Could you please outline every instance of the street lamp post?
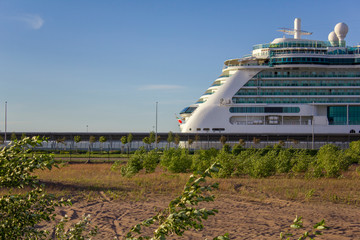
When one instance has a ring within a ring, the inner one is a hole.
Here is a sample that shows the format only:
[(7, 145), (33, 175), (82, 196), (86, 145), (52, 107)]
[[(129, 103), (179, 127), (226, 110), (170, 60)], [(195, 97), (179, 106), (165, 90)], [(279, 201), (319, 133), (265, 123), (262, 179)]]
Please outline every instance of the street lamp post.
[(4, 142), (6, 145), (7, 137), (7, 101), (5, 101), (5, 129), (4, 138)]
[(314, 149), (314, 136), (315, 138), (314, 130), (314, 126), (315, 120), (314, 122), (315, 110), (315, 106), (313, 101), (313, 111), (312, 126), (312, 149)]
[(157, 147), (157, 139), (158, 141), (157, 135), (158, 127), (157, 129), (158, 125), (157, 127), (158, 123), (158, 102), (156, 102), (156, 122), (155, 127), (156, 125), (155, 130), (155, 150)]

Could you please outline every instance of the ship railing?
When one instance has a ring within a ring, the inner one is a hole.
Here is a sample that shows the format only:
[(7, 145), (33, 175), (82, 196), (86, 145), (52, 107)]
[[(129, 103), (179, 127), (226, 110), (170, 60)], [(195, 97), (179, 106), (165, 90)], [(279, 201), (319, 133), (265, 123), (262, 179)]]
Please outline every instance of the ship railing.
[(300, 77), (305, 78), (303, 77), (310, 78), (329, 78), (348, 77), (360, 77), (360, 74), (279, 74), (275, 75), (271, 74), (259, 74), (261, 75), (257, 75), (261, 78), (287, 78), (291, 77), (298, 78)]
[(246, 55), (245, 55), (240, 59), (238, 60), (242, 60), (253, 57), (252, 54), (248, 54)]
[(258, 44), (253, 46), (253, 50), (267, 48), (269, 48), (270, 44)]
[(223, 69), (226, 69), (230, 67), (234, 67), (245, 66), (269, 66), (269, 64), (265, 63), (264, 64), (250, 63), (245, 63), (247, 64), (243, 63), (240, 63), (238, 64), (224, 65)]
[(303, 51), (305, 52), (293, 53), (275, 53), (270, 56), (273, 57), (303, 57), (304, 55), (319, 56), (317, 55), (324, 56), (330, 55), (328, 53), (324, 52), (315, 53), (309, 52)]
[(271, 123), (268, 121), (263, 121), (259, 122), (255, 121), (233, 121), (235, 122), (230, 122), (234, 125), (311, 125), (311, 122), (307, 121), (286, 121), (280, 122), (282, 121), (276, 121), (276, 123), (271, 122)]
[(311, 41), (304, 41), (298, 40), (300, 41), (287, 41), (278, 43), (258, 44), (253, 46), (253, 50), (267, 48), (296, 48), (300, 47), (309, 48), (326, 48), (331, 46), (331, 43), (326, 41), (315, 41), (317, 40)]

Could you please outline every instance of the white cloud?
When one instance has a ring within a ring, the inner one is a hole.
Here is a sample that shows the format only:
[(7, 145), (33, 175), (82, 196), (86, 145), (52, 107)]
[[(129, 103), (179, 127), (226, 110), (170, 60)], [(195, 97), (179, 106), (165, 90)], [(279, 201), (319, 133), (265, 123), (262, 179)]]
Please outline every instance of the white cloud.
[(183, 89), (184, 87), (185, 86), (175, 85), (144, 85), (139, 88), (139, 90), (170, 90)]
[(44, 22), (44, 20), (38, 15), (29, 14), (26, 14), (12, 18), (18, 21), (24, 22), (26, 24), (31, 28), (36, 30), (41, 28), (43, 26)]

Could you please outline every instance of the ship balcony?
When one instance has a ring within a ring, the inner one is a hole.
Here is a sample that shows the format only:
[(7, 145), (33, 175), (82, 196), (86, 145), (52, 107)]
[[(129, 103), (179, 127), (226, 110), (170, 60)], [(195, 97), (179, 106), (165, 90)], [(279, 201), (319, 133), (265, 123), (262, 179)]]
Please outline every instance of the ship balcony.
[(218, 90), (218, 86), (211, 86), (207, 89), (209, 90), (213, 90), (211, 91), (216, 92)]
[(221, 75), (216, 79), (226, 78), (232, 76), (230, 75)]
[(204, 95), (206, 96), (202, 95), (200, 99), (197, 101), (201, 101), (199, 102), (195, 102), (198, 103), (203, 103), (207, 101), (209, 97), (210, 96)]
[(207, 101), (207, 99), (200, 98), (196, 103), (197, 104), (199, 104), (203, 103)]

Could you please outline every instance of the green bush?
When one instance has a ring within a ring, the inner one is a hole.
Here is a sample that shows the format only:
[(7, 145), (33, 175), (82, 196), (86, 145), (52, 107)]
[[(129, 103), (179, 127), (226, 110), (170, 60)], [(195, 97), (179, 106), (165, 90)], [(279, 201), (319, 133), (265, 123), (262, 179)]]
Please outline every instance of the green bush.
[(140, 150), (135, 151), (135, 152), (129, 159), (126, 165), (122, 167), (121, 168), (121, 174), (124, 176), (130, 177), (134, 175), (143, 169), (143, 160), (145, 159), (146, 153), (144, 149), (142, 148), (138, 149)]
[(232, 149), (232, 154), (237, 156), (238, 155), (243, 151), (246, 149), (240, 144), (235, 144), (233, 148)]
[(169, 148), (165, 150), (164, 151), (160, 161), (160, 164), (166, 168), (171, 164), (172, 159), (173, 155), (175, 155), (179, 150), (180, 152), (180, 149), (170, 148)]
[(351, 158), (351, 162), (354, 163), (359, 163), (360, 165), (360, 140), (358, 141), (354, 141), (350, 143), (349, 147), (346, 151), (345, 154), (349, 157)]
[(159, 153), (155, 150), (152, 150), (146, 154), (145, 155), (143, 162), (143, 168), (145, 168), (146, 173), (150, 173), (154, 172), (157, 166), (160, 161), (160, 157)]
[(217, 174), (218, 177), (225, 178), (230, 177), (235, 171), (235, 156), (231, 154), (226, 151), (220, 151), (216, 158), (216, 162), (218, 162), (222, 167)]
[(341, 150), (340, 151), (338, 147), (332, 144), (329, 144), (322, 146), (319, 150), (316, 156), (316, 165), (312, 167), (315, 173), (314, 177), (319, 177), (323, 175), (327, 177), (338, 177), (341, 173), (341, 171), (346, 170), (347, 170), (351, 162), (350, 158), (343, 153), (345, 152)]
[(262, 156), (258, 154), (251, 155), (251, 163), (252, 167), (250, 170), (249, 175), (256, 178), (262, 178), (270, 176), (275, 174), (276, 170), (276, 162), (277, 152), (275, 151), (269, 151), (266, 155)]
[(186, 172), (191, 169), (192, 163), (192, 159), (190, 155), (189, 154), (187, 149), (177, 149), (171, 148), (169, 149), (164, 151), (163, 155), (161, 159), (161, 165), (165, 167), (169, 171), (175, 173)]
[[(44, 186), (40, 184), (35, 175), (33, 174), (35, 170), (44, 169), (51, 169), (56, 166), (52, 156), (45, 154), (34, 155), (29, 153), (29, 148), (40, 146), (45, 139), (38, 137), (29, 138), (25, 137), (20, 140), (15, 140), (9, 146), (1, 148), (0, 155), (0, 187), (5, 187), (9, 189), (8, 194), (5, 194), (0, 197), (0, 239), (45, 239), (48, 233), (36, 227), (39, 224), (43, 221), (53, 220), (55, 216), (54, 212), (56, 206), (68, 205), (72, 203), (68, 201), (58, 200), (52, 195), (44, 193), (43, 188)], [(12, 194), (12, 188), (24, 188), (26, 186), (29, 190), (23, 194)]]
[(312, 163), (314, 161), (314, 157), (309, 154), (306, 150), (298, 150), (293, 153), (291, 161), (292, 168), (292, 172), (296, 173), (307, 172), (309, 167)]
[(218, 152), (217, 150), (210, 149), (208, 150), (199, 150), (195, 152), (192, 158), (192, 164), (191, 169), (194, 171), (200, 171), (202, 172), (209, 168), (214, 161), (214, 158), (217, 156)]
[(248, 149), (241, 151), (236, 157), (235, 155), (234, 167), (235, 165), (235, 170), (233, 174), (231, 175), (238, 176), (245, 175), (249, 174), (251, 167), (252, 169), (251, 154), (252, 156), (255, 152), (251, 149), (252, 150)]
[(276, 172), (279, 173), (287, 173), (291, 170), (292, 166), (291, 162), (292, 156), (292, 154), (290, 150), (288, 149), (282, 149), (278, 152), (276, 162)]
[(222, 148), (222, 152), (223, 151), (227, 153), (231, 153), (231, 146), (230, 145), (225, 143)]

